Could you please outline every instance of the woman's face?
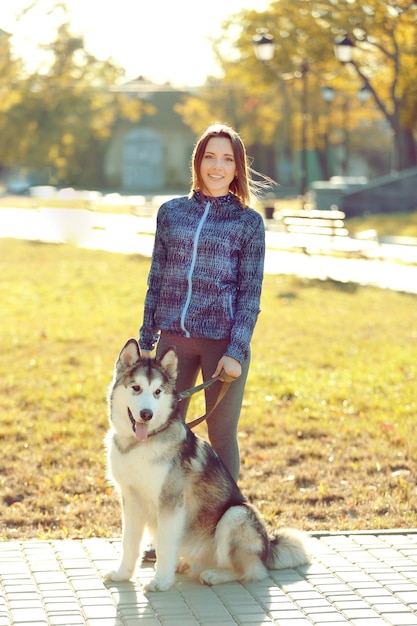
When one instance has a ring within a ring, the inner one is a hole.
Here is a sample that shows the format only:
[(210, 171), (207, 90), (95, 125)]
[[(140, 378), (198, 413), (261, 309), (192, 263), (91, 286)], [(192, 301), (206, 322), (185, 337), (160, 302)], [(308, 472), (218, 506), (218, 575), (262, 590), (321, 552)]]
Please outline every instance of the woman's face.
[(211, 137), (208, 142), (200, 166), (200, 174), (204, 185), (202, 191), (205, 195), (216, 197), (227, 195), (229, 191), (229, 187), (235, 176), (237, 171), (232, 145), (230, 139), (223, 137)]

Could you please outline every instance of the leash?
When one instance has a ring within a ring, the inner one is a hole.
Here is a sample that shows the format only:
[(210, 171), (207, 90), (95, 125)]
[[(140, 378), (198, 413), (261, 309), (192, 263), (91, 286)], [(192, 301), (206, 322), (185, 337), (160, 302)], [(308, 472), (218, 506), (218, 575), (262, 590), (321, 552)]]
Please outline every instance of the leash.
[(205, 420), (207, 420), (217, 407), (226, 394), (230, 386), (231, 382), (233, 382), (234, 378), (225, 374), (223, 369), (220, 375), (203, 382), (201, 384), (179, 393), (178, 396), (179, 401), (189, 397), (200, 390), (206, 389), (221, 378), (223, 378), (223, 382), (219, 392), (218, 396), (214, 405), (209, 412), (185, 424), (190, 428), (193, 428)]

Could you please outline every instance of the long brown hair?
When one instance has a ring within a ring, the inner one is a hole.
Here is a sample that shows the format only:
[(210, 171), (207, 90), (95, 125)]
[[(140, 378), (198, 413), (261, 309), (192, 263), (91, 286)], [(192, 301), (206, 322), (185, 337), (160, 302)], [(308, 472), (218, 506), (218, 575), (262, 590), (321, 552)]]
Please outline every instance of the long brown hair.
[(246, 208), (249, 204), (251, 199), (251, 195), (256, 195), (256, 191), (260, 185), (252, 180), (251, 175), (255, 172), (251, 169), (248, 159), (245, 146), (240, 136), (233, 128), (226, 124), (216, 123), (206, 129), (197, 142), (193, 152), (191, 165), (192, 171), (192, 190), (202, 191), (204, 184), (200, 172), (200, 168), (206, 149), (209, 140), (214, 137), (223, 137), (229, 139), (231, 143), (236, 166), (236, 175), (230, 184), (229, 189), (232, 193), (238, 197), (243, 207)]

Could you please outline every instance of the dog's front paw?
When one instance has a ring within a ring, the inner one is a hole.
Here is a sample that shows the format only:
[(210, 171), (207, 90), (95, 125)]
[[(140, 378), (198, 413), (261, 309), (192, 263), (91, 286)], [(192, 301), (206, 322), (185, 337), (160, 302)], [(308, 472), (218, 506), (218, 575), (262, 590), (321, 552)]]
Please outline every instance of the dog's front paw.
[(165, 591), (169, 590), (172, 586), (174, 582), (174, 577), (165, 577), (155, 576), (145, 587), (145, 592), (156, 592)]
[(117, 582), (126, 581), (130, 580), (132, 576), (132, 572), (122, 569), (119, 568), (118, 570), (114, 570), (107, 572), (104, 576), (104, 580), (106, 581), (110, 581)]

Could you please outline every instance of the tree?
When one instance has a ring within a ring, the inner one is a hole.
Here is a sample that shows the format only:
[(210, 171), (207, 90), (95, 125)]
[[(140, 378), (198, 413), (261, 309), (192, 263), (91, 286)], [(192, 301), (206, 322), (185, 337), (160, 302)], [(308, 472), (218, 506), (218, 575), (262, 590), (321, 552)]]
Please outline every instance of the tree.
[[(417, 104), (417, 94), (414, 75), (417, 59), (415, 40), (417, 13), (416, 3), (409, 0), (373, 0), (363, 4), (356, 2), (351, 3), (346, 1), (331, 11), (331, 18), (336, 27), (343, 20), (352, 37), (357, 53), (351, 63), (351, 68), (362, 80), (371, 93), (377, 106), (389, 124), (393, 132), (396, 170), (417, 166), (417, 151), (413, 132), (417, 125), (414, 112)], [(329, 9), (326, 15), (330, 17)]]
[[(331, 80), (335, 86), (351, 93), (362, 86), (366, 86), (373, 98), (375, 104), (392, 129), (395, 141), (396, 167), (400, 169), (417, 166), (417, 155), (414, 135), (417, 123), (417, 91), (415, 77), (417, 62), (417, 52), (415, 42), (417, 11), (417, 3), (410, 0), (368, 0), (364, 3), (357, 0), (274, 0), (264, 12), (246, 11), (239, 15), (240, 32), (235, 39), (235, 45), (239, 52), (239, 63), (245, 77), (251, 73), (253, 85), (259, 83), (259, 64), (256, 70), (251, 40), (257, 29), (266, 27), (273, 36), (276, 44), (276, 54), (269, 66), (263, 68), (263, 80), (270, 82), (272, 74), (276, 80), (292, 72), (294, 76), (304, 59), (309, 59), (309, 96), (314, 105), (318, 104), (319, 85)], [(355, 44), (355, 58), (347, 67), (338, 67), (333, 54), (333, 44), (335, 37), (347, 32)], [(294, 80), (294, 93), (299, 87)]]
[(12, 58), (10, 42), (10, 34), (0, 30), (0, 133), (2, 137), (0, 144), (0, 173), (9, 167), (13, 162), (13, 158), (10, 153), (10, 147), (5, 139), (4, 132), (8, 125), (9, 121), (9, 111), (15, 107), (21, 100), (22, 96), (19, 89), (18, 77), (22, 69), (19, 61)]
[(58, 27), (55, 38), (48, 46), (43, 46), (48, 56), (48, 62), (33, 73), (24, 75), (23, 69), (8, 89), (3, 86), (9, 104), (0, 108), (0, 129), (2, 140), (0, 147), (0, 162), (7, 166), (15, 164), (37, 174), (38, 180), (44, 183), (77, 186), (97, 186), (102, 184), (101, 169), (104, 151), (116, 120), (122, 118), (137, 122), (145, 105), (137, 99), (131, 99), (113, 89), (123, 76), (123, 71), (109, 60), (98, 60), (85, 49), (83, 39), (72, 33), (70, 24), (66, 21)]

